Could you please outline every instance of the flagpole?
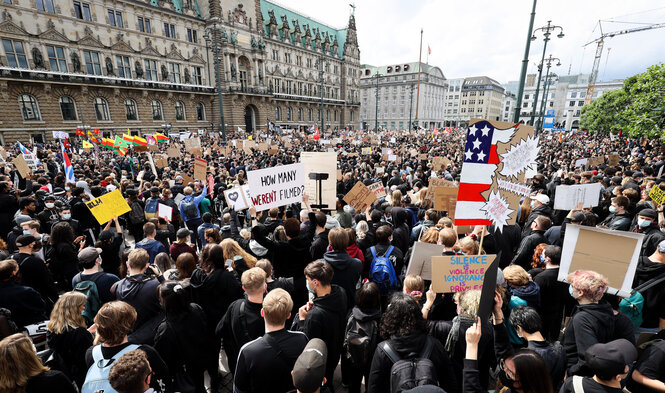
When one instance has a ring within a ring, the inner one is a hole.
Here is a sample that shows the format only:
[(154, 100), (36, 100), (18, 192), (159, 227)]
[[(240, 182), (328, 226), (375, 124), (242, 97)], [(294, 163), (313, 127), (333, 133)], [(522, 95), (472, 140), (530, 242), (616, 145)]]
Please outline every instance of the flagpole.
[(422, 46), (423, 29), (421, 27), (420, 47), (419, 51), (418, 72), (417, 94), (416, 112), (415, 119), (417, 123), (418, 121), (419, 107), (419, 93), (420, 89), (421, 71)]

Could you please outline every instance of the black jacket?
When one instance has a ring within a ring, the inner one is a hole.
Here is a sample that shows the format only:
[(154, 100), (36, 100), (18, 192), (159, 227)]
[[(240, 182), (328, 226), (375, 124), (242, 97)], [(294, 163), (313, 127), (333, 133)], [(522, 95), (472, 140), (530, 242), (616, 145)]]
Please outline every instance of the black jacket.
[(54, 245), (47, 254), (47, 258), (51, 272), (55, 281), (58, 283), (58, 288), (64, 291), (68, 291), (72, 289), (71, 284), (72, 278), (79, 273), (79, 268), (77, 250), (73, 244), (66, 242), (61, 242)]
[(289, 240), (285, 243), (268, 239), (266, 228), (261, 224), (252, 228), (252, 233), (255, 239), (259, 244), (267, 249), (272, 255), (271, 260), (273, 267), (275, 277), (290, 277), (299, 278), (304, 277), (304, 269), (308, 263), (312, 261), (309, 251), (309, 242), (305, 239), (301, 237)]
[[(658, 328), (660, 319), (665, 319), (665, 281), (644, 291), (640, 291), (644, 298), (644, 304), (642, 313), (643, 317), (643, 322), (641, 326), (645, 328)], [(661, 275), (665, 273), (665, 263), (653, 262), (645, 255), (639, 258), (634, 281), (633, 288)]]
[[(441, 343), (423, 332), (417, 332), (407, 336), (395, 337), (387, 340), (393, 350), (403, 359), (410, 359), (419, 357), (424, 348), (427, 340), (433, 340), (433, 349), (429, 357), (433, 363), (437, 371), (437, 379), (440, 386), (448, 393), (460, 392), (458, 381), (453, 371), (453, 365)], [(369, 393), (381, 393), (390, 391), (391, 368), (394, 364), (381, 347), (381, 342), (375, 351), (372, 361), (368, 384), (367, 385)]]
[(328, 239), (329, 231), (327, 228), (325, 231), (315, 234), (312, 241), (309, 249), (311, 258), (312, 262), (322, 258), (327, 250), (329, 243)]
[(69, 328), (68, 330), (60, 334), (56, 334), (50, 331), (47, 334), (47, 343), (49, 348), (53, 350), (53, 357), (57, 360), (58, 370), (63, 372), (69, 379), (73, 381), (80, 387), (84, 382), (88, 369), (85, 362), (85, 354), (88, 348), (93, 345), (93, 336), (83, 327), (78, 327), (74, 329)]
[(541, 303), (539, 311), (542, 321), (542, 328), (541, 332), (546, 339), (553, 342), (558, 339), (562, 322), (564, 309), (566, 305), (570, 304), (572, 299), (568, 291), (569, 284), (558, 281), (559, 268), (546, 269), (536, 275), (532, 274), (533, 280), (540, 288), (540, 295)]
[(532, 233), (531, 225), (537, 216), (543, 215), (551, 219), (553, 210), (547, 205), (542, 205), (533, 209), (531, 213), (527, 218), (522, 229), (522, 237), (524, 238)]
[[(609, 387), (601, 384), (597, 382), (592, 378), (588, 377), (584, 377), (582, 381), (582, 385), (584, 393), (622, 393), (626, 392), (626, 390)], [(564, 383), (559, 392), (560, 393), (577, 393), (573, 385), (573, 378), (569, 377)]]
[[(388, 258), (393, 264), (395, 271), (395, 273), (398, 277), (401, 271), (404, 265), (404, 255), (398, 247), (395, 247)], [(364, 266), (363, 277), (368, 277), (371, 270), (371, 266), (374, 260), (370, 246), (365, 253), (365, 261)], [(387, 244), (377, 243), (374, 247), (377, 256), (383, 256), (387, 251), (391, 244)]]
[(606, 343), (622, 337), (635, 344), (634, 330), (632, 322), (629, 318), (621, 314), (615, 315), (609, 303), (578, 305), (571, 318), (564, 333), (563, 345), (566, 352), (568, 376), (576, 375), (591, 376), (592, 372), (585, 364), (584, 354), (591, 345), (598, 343)]
[(606, 226), (607, 228), (615, 230), (628, 231), (630, 228), (632, 221), (630, 214), (626, 212), (627, 213), (621, 214), (610, 214), (606, 219), (602, 221), (600, 225)]
[(292, 329), (301, 331), (305, 333), (309, 339), (316, 338), (322, 339), (327, 345), (328, 354), (326, 366), (326, 378), (331, 381), (336, 367), (339, 361), (344, 335), (347, 312), (347, 304), (346, 295), (343, 289), (336, 285), (331, 285), (331, 293), (325, 296), (317, 297), (313, 300), (313, 305), (307, 315), (305, 320), (300, 320), (296, 314)]
[(11, 313), (12, 319), (19, 328), (46, 320), (45, 311), (45, 304), (38, 292), (29, 287), (19, 285), (12, 281), (2, 281), (0, 284), (0, 308), (7, 308)]
[(511, 263), (523, 267), (526, 271), (530, 270), (531, 266), (530, 264), (535, 250), (538, 245), (542, 243), (549, 244), (548, 239), (544, 235), (544, 231), (534, 231), (522, 239), (520, 246)]
[(27, 380), (24, 393), (40, 393), (44, 392), (57, 393), (76, 393), (77, 391), (65, 374), (56, 370), (50, 370), (41, 373)]
[[(410, 236), (409, 221), (409, 213), (404, 209), (400, 207), (394, 207), (391, 211), (391, 216), (393, 220), (393, 238), (392, 243), (395, 247), (399, 248), (403, 255), (406, 253), (409, 247)], [(399, 270), (395, 272), (399, 274)]]
[(196, 270), (193, 274), (190, 281), (193, 287), (194, 301), (202, 307), (208, 319), (208, 324), (211, 331), (218, 324), (232, 302), (243, 297), (243, 290), (240, 282), (235, 274), (223, 268), (215, 268), (211, 273), (206, 276), (204, 272), (200, 270)]
[(21, 280), (21, 284), (33, 288), (40, 294), (47, 304), (54, 305), (59, 296), (52, 277), (44, 261), (32, 254), (16, 253), (11, 257), (18, 262)]
[(14, 194), (10, 192), (11, 193), (0, 193), (0, 237), (7, 241), (7, 235), (10, 231), (12, 227), (12, 223), (14, 218), (14, 215), (19, 208), (18, 201)]
[[(235, 372), (237, 358), (241, 347), (247, 343), (265, 334), (265, 324), (261, 314), (262, 304), (253, 303), (246, 299), (239, 299), (232, 303), (217, 326), (215, 332), (216, 336), (221, 339), (228, 359), (230, 371)], [(241, 314), (241, 305), (243, 304), (244, 312)]]
[(332, 284), (336, 284), (343, 288), (347, 296), (347, 310), (352, 309), (356, 301), (356, 285), (359, 281), (362, 268), (362, 264), (358, 259), (350, 257), (346, 251), (339, 252), (333, 251), (329, 251), (324, 254), (324, 260), (330, 264), (333, 267), (334, 273), (332, 280)]
[(665, 239), (665, 234), (661, 232), (657, 223), (652, 223), (652, 225), (644, 230), (640, 231), (639, 228), (636, 232), (645, 234), (643, 241), (640, 256), (651, 256), (655, 252), (657, 248), (659, 243)]
[(115, 294), (117, 300), (121, 300), (126, 302), (135, 308), (137, 313), (137, 319), (134, 328), (135, 330), (149, 320), (158, 315), (161, 311), (161, 306), (158, 295), (158, 289), (160, 282), (153, 277), (147, 276), (143, 274), (137, 274), (123, 279), (119, 281), (112, 287), (111, 292)]

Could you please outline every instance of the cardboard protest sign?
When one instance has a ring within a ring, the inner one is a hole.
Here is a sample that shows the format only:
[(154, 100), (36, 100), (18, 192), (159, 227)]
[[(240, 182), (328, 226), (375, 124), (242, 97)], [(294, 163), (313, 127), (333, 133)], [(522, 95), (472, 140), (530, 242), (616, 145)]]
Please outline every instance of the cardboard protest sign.
[(579, 270), (592, 270), (602, 274), (608, 278), (609, 285), (607, 292), (623, 297), (629, 297), (632, 289), (632, 285), (643, 241), (644, 235), (637, 233), (596, 228), (571, 224), (567, 224), (562, 251), (558, 280), (566, 282), (569, 273)]
[(597, 166), (603, 164), (605, 160), (604, 156), (595, 156), (597, 157), (592, 157), (588, 159), (587, 164), (590, 166)]
[(337, 177), (336, 175), (338, 181), (341, 181), (343, 178), (343, 174), (341, 169), (337, 169), (337, 174), (336, 172)]
[(201, 148), (201, 141), (199, 137), (194, 137), (192, 138), (188, 138), (184, 139), (184, 143), (186, 151), (192, 152), (196, 149), (200, 150)]
[(665, 192), (658, 187), (660, 186), (654, 185), (651, 190), (649, 194), (650, 197), (654, 203), (658, 205), (662, 205), (665, 201)]
[(158, 205), (158, 217), (166, 220), (170, 222), (172, 219), (173, 208), (170, 206), (160, 203)]
[(356, 212), (364, 212), (368, 206), (371, 206), (377, 199), (375, 195), (369, 188), (359, 181), (354, 186), (344, 197), (343, 200), (347, 202)]
[(615, 153), (613, 153), (608, 156), (608, 165), (612, 167), (614, 167), (618, 166), (619, 162), (619, 155)]
[(269, 145), (267, 143), (263, 142), (262, 142), (258, 144), (258, 150), (263, 151), (268, 151), (269, 149)]
[(194, 178), (197, 180), (206, 181), (207, 178), (206, 175), (208, 163), (207, 161), (197, 157), (194, 162)]
[(384, 174), (385, 172), (385, 167), (376, 167), (375, 170), (377, 175)]
[(231, 209), (238, 211), (246, 209), (252, 206), (248, 185), (243, 185), (243, 186), (227, 190), (224, 191), (224, 196), (229, 207)]
[(427, 243), (418, 241), (414, 243), (410, 259), (408, 263), (407, 271), (407, 275), (420, 275), (425, 280), (432, 280), (432, 257), (441, 256), (445, 247), (442, 245)]
[(455, 213), (458, 191), (459, 190), (455, 188), (445, 187), (434, 187), (434, 199), (433, 197), (434, 204), (434, 209), (438, 211), (446, 211), (450, 217), (455, 217)]
[(188, 185), (190, 183), (196, 183), (196, 180), (187, 174), (183, 173), (181, 175), (183, 178), (183, 183), (184, 185)]
[(305, 191), (305, 169), (302, 163), (285, 165), (250, 171), (247, 174), (249, 189), (252, 203), (259, 211), (290, 204), (300, 202)]
[(418, 156), (418, 160), (421, 161), (427, 161), (427, 154), (419, 154)]
[(602, 189), (602, 185), (599, 183), (592, 183), (588, 184), (583, 184), (567, 186), (563, 185), (557, 186), (555, 193), (554, 209), (559, 210), (570, 210), (575, 209), (578, 204), (581, 203), (583, 208), (593, 207), (598, 206)]
[(453, 182), (444, 179), (434, 178), (430, 178), (429, 184), (428, 191), (424, 199), (430, 201), (434, 199), (434, 190), (438, 187), (442, 187), (457, 188)]
[(444, 162), (444, 157), (434, 157), (432, 160), (432, 170), (437, 172), (443, 169)]
[(155, 155), (154, 159), (154, 163), (157, 168), (163, 168), (168, 166), (168, 161), (167, 157), (161, 154), (159, 155)]
[(457, 255), (455, 256), (435, 256), (431, 258), (432, 280), (432, 288), (435, 292), (440, 293), (462, 292), (470, 290), (482, 289), (485, 272), (496, 257), (496, 255)]
[(26, 162), (23, 156), (22, 155), (18, 155), (17, 157), (13, 159), (12, 163), (16, 168), (19, 173), (20, 176), (25, 179), (31, 172), (31, 169)]
[[(506, 225), (515, 224), (522, 196), (510, 187), (510, 183), (524, 184), (526, 170), (537, 163), (539, 151), (539, 137), (533, 135), (533, 127), (527, 125), (478, 119), (472, 119), (466, 135), (463, 157), (463, 165), (461, 170), (455, 216), (455, 225), (493, 225), (500, 230)], [(503, 187), (498, 186), (501, 180)]]
[(169, 158), (179, 158), (180, 156), (180, 151), (179, 147), (175, 146), (170, 146), (167, 150), (167, 154)]
[(127, 213), (131, 210), (129, 206), (121, 194), (120, 190), (117, 189), (109, 193), (105, 194), (86, 203), (86, 205), (100, 225), (105, 224), (110, 220), (117, 216)]
[(300, 155), (300, 162), (304, 164), (305, 174), (305, 192), (309, 195), (310, 203), (313, 208), (325, 210), (335, 210), (337, 198), (336, 193), (337, 155), (335, 152), (302, 152)]
[(382, 182), (377, 182), (368, 186), (368, 187), (374, 194), (377, 198), (381, 198), (386, 196), (386, 192), (385, 187), (384, 187)]

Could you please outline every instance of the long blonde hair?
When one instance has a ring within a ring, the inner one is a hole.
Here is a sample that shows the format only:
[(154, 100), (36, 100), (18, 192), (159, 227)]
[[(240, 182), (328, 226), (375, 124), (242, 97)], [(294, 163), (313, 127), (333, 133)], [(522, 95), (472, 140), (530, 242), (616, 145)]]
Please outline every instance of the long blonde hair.
[(48, 325), (48, 330), (56, 334), (61, 334), (70, 329), (74, 329), (78, 327), (86, 327), (85, 319), (81, 313), (80, 307), (86, 304), (87, 297), (83, 293), (72, 291), (64, 294), (58, 299), (51, 313)]
[(7, 337), (0, 341), (0, 393), (19, 393), (24, 392), (29, 379), (49, 370), (49, 368), (44, 366), (36, 355), (32, 342), (26, 334), (18, 333)]
[[(220, 244), (223, 250), (223, 256), (225, 260), (229, 260), (229, 259), (233, 261), (235, 256), (239, 256), (243, 258), (249, 268), (253, 268), (257, 261), (257, 259), (242, 249), (236, 241), (232, 239), (228, 238), (223, 240)], [(235, 266), (234, 262), (232, 266)]]

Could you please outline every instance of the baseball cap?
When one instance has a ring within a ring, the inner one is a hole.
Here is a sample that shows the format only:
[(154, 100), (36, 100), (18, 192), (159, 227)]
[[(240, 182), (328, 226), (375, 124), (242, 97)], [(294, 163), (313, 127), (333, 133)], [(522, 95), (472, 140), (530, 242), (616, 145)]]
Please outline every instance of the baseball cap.
[(534, 199), (545, 205), (549, 204), (550, 200), (548, 196), (544, 194), (538, 194), (532, 199)]
[(152, 193), (156, 193), (156, 194), (160, 193), (160, 188), (155, 186), (154, 186), (150, 188), (150, 192)]
[(89, 263), (97, 259), (101, 253), (103, 251), (99, 248), (91, 247), (85, 247), (85, 248), (81, 250), (78, 254), (78, 259), (80, 263), (84, 264)]
[(327, 355), (327, 348), (325, 342), (318, 338), (314, 338), (308, 342), (305, 348), (296, 361), (292, 373), (292, 378), (294, 386), (299, 391), (303, 393), (312, 393), (321, 387), (325, 375)]
[(53, 191), (54, 195), (61, 195), (65, 194), (65, 190), (59, 187), (55, 187)]
[(109, 239), (113, 238), (113, 234), (112, 232), (108, 230), (105, 230), (101, 232), (98, 238), (101, 241), (109, 240)]
[(16, 246), (19, 247), (24, 247), (36, 241), (35, 237), (31, 235), (21, 235), (19, 236), (18, 236), (15, 242)]
[(177, 238), (181, 239), (191, 235), (193, 232), (190, 230), (186, 228), (180, 228), (177, 232), (176, 237), (177, 235)]
[(611, 178), (612, 183), (617, 184), (615, 185), (620, 185), (622, 181), (622, 178), (619, 176), (615, 176)]
[(30, 217), (31, 216), (21, 214), (16, 217), (15, 221), (17, 225), (18, 226), (19, 226), (26, 222), (34, 220)]
[(634, 362), (637, 358), (637, 351), (634, 345), (625, 339), (618, 339), (607, 343), (598, 343), (593, 345), (586, 350), (585, 359), (587, 366), (596, 374), (600, 374), (604, 376), (613, 376), (624, 373), (625, 366)]
[(656, 210), (649, 208), (648, 208), (640, 210), (637, 214), (638, 216), (649, 217), (647, 218), (657, 219), (658, 214), (656, 211)]

